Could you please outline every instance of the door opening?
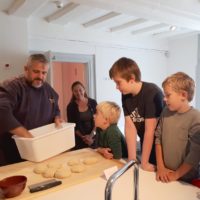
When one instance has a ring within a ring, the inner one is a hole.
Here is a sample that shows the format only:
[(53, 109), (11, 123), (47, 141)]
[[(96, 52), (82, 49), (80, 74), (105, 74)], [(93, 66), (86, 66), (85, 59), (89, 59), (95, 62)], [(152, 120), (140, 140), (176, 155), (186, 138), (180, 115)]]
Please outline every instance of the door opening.
[(61, 112), (61, 117), (67, 121), (66, 114), (66, 107), (69, 102), (70, 102), (72, 95), (71, 89), (71, 85), (76, 81), (80, 81), (85, 86), (86, 90), (86, 91), (88, 94), (87, 78), (86, 74), (87, 70), (87, 66), (83, 63), (60, 62), (52, 62), (52, 66), (53, 80), (54, 89), (56, 90), (59, 96), (59, 105)]

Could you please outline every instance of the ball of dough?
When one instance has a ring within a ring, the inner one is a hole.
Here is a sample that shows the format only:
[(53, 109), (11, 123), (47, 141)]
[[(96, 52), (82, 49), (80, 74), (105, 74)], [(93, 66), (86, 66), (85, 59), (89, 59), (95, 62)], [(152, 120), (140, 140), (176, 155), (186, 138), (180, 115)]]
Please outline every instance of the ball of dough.
[(96, 157), (88, 157), (84, 159), (83, 162), (83, 163), (87, 165), (91, 165), (97, 163), (98, 162), (98, 158)]
[(61, 168), (59, 169), (55, 172), (55, 173), (54, 177), (57, 178), (59, 178), (60, 179), (69, 177), (71, 174), (71, 170), (68, 168)]
[(82, 164), (77, 164), (79, 165), (75, 165), (71, 167), (71, 171), (74, 173), (80, 173), (84, 171), (86, 169), (84, 165)]
[(42, 177), (49, 178), (53, 178), (55, 173), (57, 169), (55, 168), (48, 168), (42, 175), (44, 176)]
[(70, 160), (66, 163), (70, 166), (79, 165), (80, 164), (80, 160), (78, 159), (72, 159)]
[(44, 173), (47, 169), (48, 168), (46, 164), (37, 164), (39, 165), (35, 165), (37, 166), (33, 169), (34, 173), (39, 174), (40, 174)]

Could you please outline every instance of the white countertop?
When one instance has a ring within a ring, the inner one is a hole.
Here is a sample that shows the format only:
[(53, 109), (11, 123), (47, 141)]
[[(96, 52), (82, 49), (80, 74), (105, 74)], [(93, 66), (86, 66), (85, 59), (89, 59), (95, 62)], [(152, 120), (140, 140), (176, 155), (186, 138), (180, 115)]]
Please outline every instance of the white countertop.
[[(140, 169), (139, 174), (139, 200), (200, 200), (200, 189), (194, 186), (185, 183), (179, 182), (163, 183), (155, 181), (155, 173), (151, 172), (147, 172)], [(82, 199), (93, 200), (104, 200), (104, 193), (106, 184), (106, 180), (102, 177), (98, 177), (98, 178), (73, 186), (57, 192), (51, 193), (47, 195), (38, 198), (35, 200), (53, 200), (57, 199), (78, 200)], [(115, 200), (133, 200), (133, 169), (131, 168), (116, 182), (113, 188), (112, 199)]]

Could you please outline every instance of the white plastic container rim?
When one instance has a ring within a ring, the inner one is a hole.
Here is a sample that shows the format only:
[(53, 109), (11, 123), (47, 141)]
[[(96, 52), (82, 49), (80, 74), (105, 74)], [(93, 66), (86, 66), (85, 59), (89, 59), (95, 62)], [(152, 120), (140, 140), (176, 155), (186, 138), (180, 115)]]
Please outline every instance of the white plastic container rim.
[(75, 127), (75, 123), (67, 123), (65, 122), (61, 124), (61, 127), (56, 127), (55, 124), (55, 123), (50, 124), (43, 126), (42, 127), (43, 128), (52, 126), (53, 125), (55, 126), (54, 129), (55, 130), (50, 130), (50, 132), (48, 133), (41, 133), (41, 135), (38, 134), (37, 136), (34, 136), (34, 132), (38, 132), (36, 131), (42, 128), (41, 127), (36, 128), (34, 129), (29, 130), (30, 132), (31, 133), (32, 133), (34, 137), (32, 138), (18, 137), (20, 136), (14, 135), (12, 137), (13, 139), (17, 139), (20, 138), (20, 140), (36, 140), (40, 139), (44, 137), (46, 137), (50, 135), (56, 134), (59, 129), (63, 129), (73, 127), (73, 128)]

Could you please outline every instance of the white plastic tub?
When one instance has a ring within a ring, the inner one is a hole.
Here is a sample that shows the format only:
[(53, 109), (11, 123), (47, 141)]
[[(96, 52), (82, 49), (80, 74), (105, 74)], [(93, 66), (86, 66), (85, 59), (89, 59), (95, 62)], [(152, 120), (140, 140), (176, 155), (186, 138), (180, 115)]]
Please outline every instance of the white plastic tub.
[(20, 154), (21, 158), (31, 161), (36, 162), (40, 162), (65, 151), (75, 146), (75, 141), (74, 130), (75, 124), (73, 123), (64, 123), (62, 124), (62, 128), (55, 128), (55, 124), (53, 123), (51, 124), (30, 130), (29, 130), (35, 138), (27, 138), (19, 137), (15, 135), (13, 138), (15, 141)]

